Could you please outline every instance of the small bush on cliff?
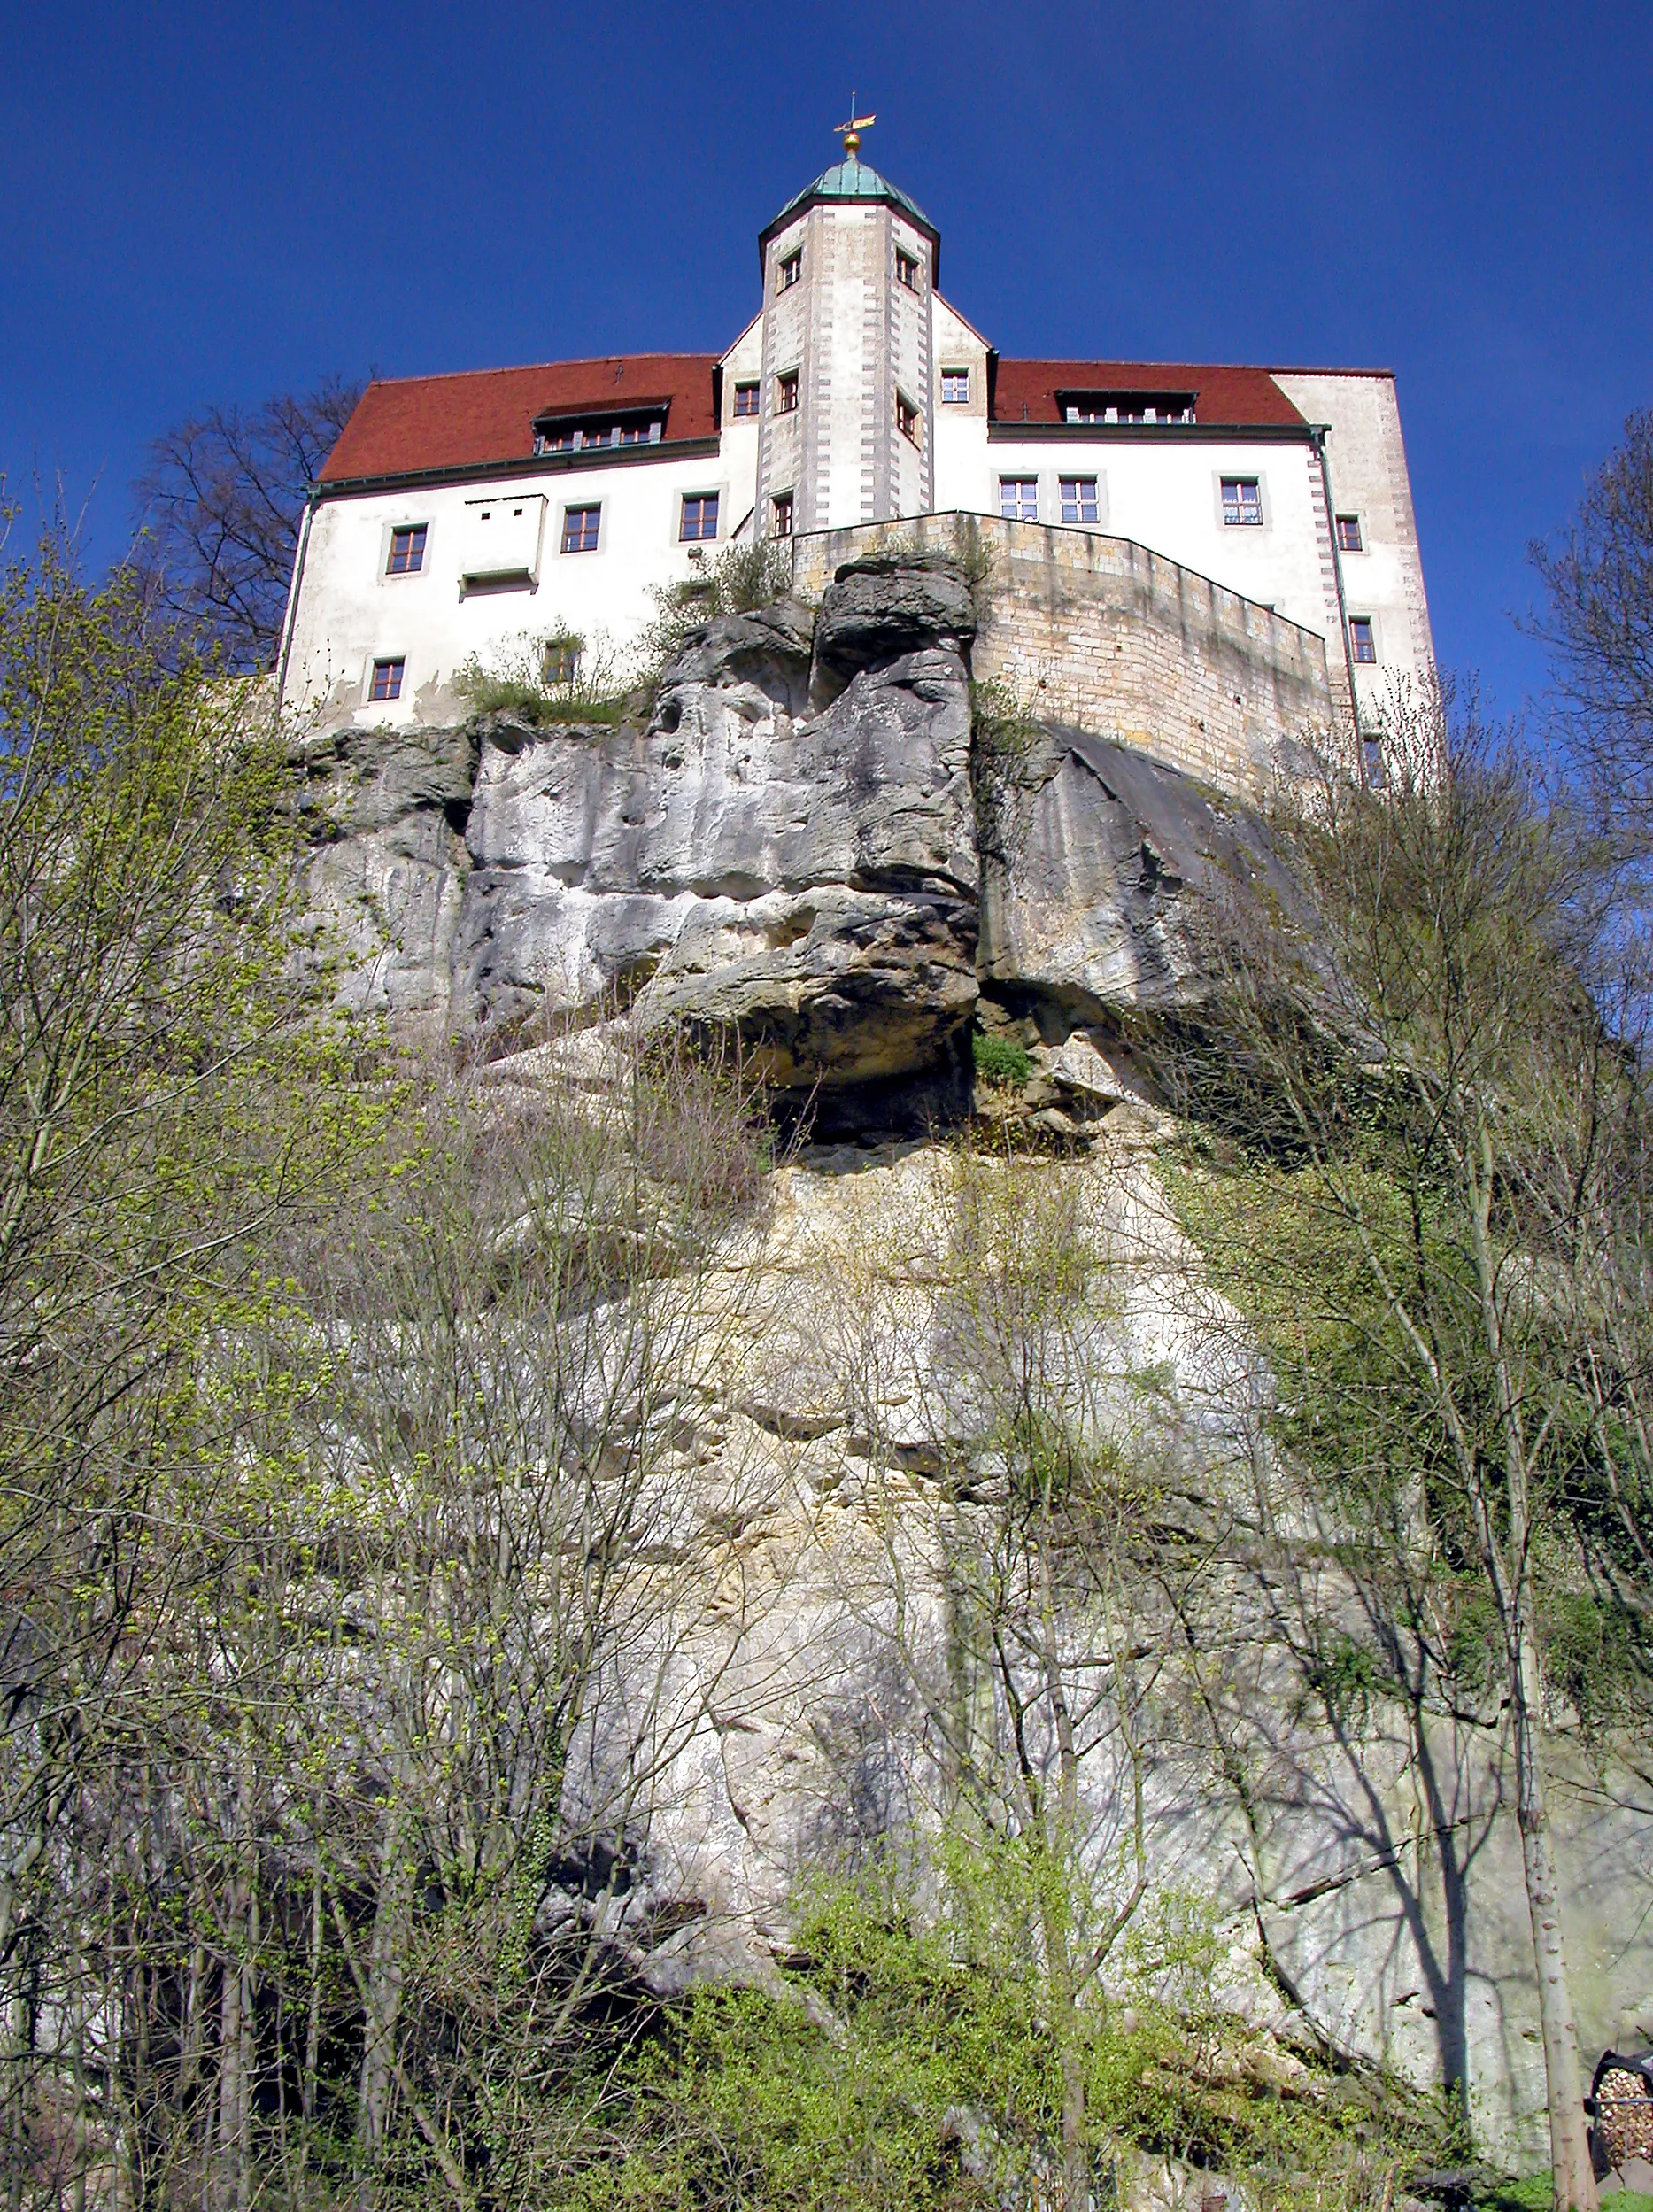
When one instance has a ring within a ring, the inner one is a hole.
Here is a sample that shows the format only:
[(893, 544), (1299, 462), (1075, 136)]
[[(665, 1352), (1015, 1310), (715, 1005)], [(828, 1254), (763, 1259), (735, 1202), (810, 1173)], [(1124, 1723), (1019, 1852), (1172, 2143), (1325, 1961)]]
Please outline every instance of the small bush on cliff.
[(639, 642), (639, 657), (650, 688), (657, 687), (661, 672), (693, 631), (718, 617), (758, 611), (792, 597), (792, 559), (790, 543), (783, 538), (729, 544), (695, 573), (681, 582), (653, 588), (655, 612)]
[(577, 632), (560, 628), (506, 644), (486, 661), (474, 654), (457, 671), (453, 685), (475, 715), (500, 714), (537, 727), (558, 723), (611, 723), (623, 718), (629, 693), (615, 654), (604, 641), (589, 640)]
[(997, 1088), (1016, 1088), (1028, 1081), (1033, 1066), (1027, 1050), (1013, 1040), (989, 1032), (973, 1031), (971, 1040), (973, 1065), (978, 1078)]

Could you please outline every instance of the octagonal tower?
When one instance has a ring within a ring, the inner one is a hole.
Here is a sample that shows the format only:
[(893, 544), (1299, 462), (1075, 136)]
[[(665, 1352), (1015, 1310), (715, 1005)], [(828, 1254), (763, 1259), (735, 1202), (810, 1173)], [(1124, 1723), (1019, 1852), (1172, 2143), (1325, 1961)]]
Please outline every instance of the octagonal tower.
[(844, 160), (825, 171), (773, 219), (759, 238), (764, 290), (761, 426), (756, 507), (757, 528), (763, 536), (814, 530), (928, 513), (934, 503), (932, 300), (939, 266), (939, 233), (912, 201), (858, 158), (852, 132)]

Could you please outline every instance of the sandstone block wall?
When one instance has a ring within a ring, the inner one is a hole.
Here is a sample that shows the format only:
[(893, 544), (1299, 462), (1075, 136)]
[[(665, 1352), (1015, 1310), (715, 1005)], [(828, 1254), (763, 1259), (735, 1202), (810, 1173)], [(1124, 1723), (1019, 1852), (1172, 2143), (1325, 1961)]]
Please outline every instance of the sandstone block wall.
[(991, 560), (972, 662), (977, 680), (1003, 679), (1041, 720), (1069, 723), (1144, 752), (1239, 796), (1255, 793), (1304, 731), (1327, 729), (1333, 716), (1325, 646), (1320, 636), (1133, 542), (1097, 533), (965, 514), (942, 514), (799, 536), (793, 543), (794, 588), (813, 597), (825, 587), (840, 564), (893, 542), (950, 553), (974, 546)]

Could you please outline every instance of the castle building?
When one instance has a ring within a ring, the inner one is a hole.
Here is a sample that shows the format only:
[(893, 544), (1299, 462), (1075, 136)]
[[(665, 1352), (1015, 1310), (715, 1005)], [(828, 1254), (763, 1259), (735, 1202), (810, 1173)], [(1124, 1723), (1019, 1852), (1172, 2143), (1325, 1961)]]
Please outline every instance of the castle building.
[[(1196, 604), (1214, 641), (1201, 661), (1204, 691), (1242, 708), (1221, 666), (1234, 649), (1291, 669), (1290, 712), (1317, 697), (1375, 731), (1394, 678), (1423, 678), (1433, 666), (1426, 601), (1394, 379), (1386, 372), (1005, 358), (939, 292), (940, 233), (908, 197), (863, 161), (853, 129), (838, 161), (784, 206), (760, 233), (760, 311), (722, 356), (654, 353), (372, 383), (321, 471), (303, 523), (279, 665), (282, 694), (336, 724), (452, 720), (454, 675), (467, 661), (540, 652), (550, 677), (568, 674), (574, 637), (622, 655), (653, 613), (659, 587), (688, 582), (730, 543), (789, 538), (804, 572), (922, 517), (983, 516), (1024, 573), (1086, 579), (1125, 576), (1165, 636), (1186, 635)], [(1218, 775), (1268, 733), (1254, 716), (1224, 754), (1190, 693), (1187, 744), (1166, 748)], [(1047, 657), (1060, 685), (1073, 629), (1056, 623)]]

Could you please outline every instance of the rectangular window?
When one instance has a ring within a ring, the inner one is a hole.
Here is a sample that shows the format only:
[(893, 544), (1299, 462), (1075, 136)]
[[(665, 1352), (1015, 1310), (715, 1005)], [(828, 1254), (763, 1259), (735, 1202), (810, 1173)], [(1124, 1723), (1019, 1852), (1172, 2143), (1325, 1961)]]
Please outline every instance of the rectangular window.
[(600, 505), (565, 509), (561, 551), (566, 553), (591, 552), (598, 549), (601, 511)]
[(1000, 476), (1000, 483), (1001, 515), (1006, 519), (1033, 522), (1038, 521), (1038, 483), (1035, 477)]
[(622, 425), (619, 431), (619, 443), (623, 445), (653, 442), (654, 433), (653, 424), (645, 423)]
[(613, 427), (583, 430), (581, 434), (581, 449), (606, 448), (614, 442), (617, 435), (617, 429)]
[(779, 538), (790, 537), (793, 532), (793, 493), (787, 491), (775, 496), (772, 500), (772, 518), (771, 535)]
[(388, 573), (393, 576), (415, 574), (421, 571), (427, 538), (427, 525), (397, 527), (392, 530)]
[(944, 405), (968, 405), (969, 400), (969, 373), (968, 369), (944, 369), (941, 373), (941, 400)]
[(1065, 523), (1096, 523), (1099, 518), (1097, 478), (1090, 477), (1070, 477), (1060, 479), (1062, 520)]
[(799, 372), (793, 371), (781, 375), (777, 381), (776, 413), (787, 414), (797, 410), (799, 404)]
[(1351, 514), (1339, 514), (1336, 519), (1336, 538), (1339, 549), (1345, 552), (1358, 553), (1363, 550), (1360, 522), (1357, 516)]
[(777, 290), (782, 290), (789, 289), (799, 280), (801, 274), (802, 250), (799, 249), (784, 258), (779, 264)]
[(405, 660), (398, 658), (375, 660), (369, 694), (370, 700), (377, 702), (398, 700), (400, 697), (405, 670)]
[(734, 389), (733, 414), (736, 418), (754, 417), (760, 414), (759, 384), (755, 382), (737, 383)]
[(546, 684), (572, 684), (577, 677), (581, 645), (576, 639), (551, 639), (545, 644), (542, 654), (542, 678)]
[(1373, 623), (1370, 617), (1351, 616), (1349, 626), (1353, 657), (1356, 663), (1376, 664), (1377, 659)]
[(897, 426), (900, 433), (915, 445), (920, 444), (920, 421), (918, 410), (898, 391), (895, 397), (895, 406)]
[(916, 292), (919, 289), (919, 264), (916, 259), (897, 249), (896, 264), (899, 281), (908, 290)]
[(719, 494), (685, 496), (683, 501), (680, 533), (680, 542), (716, 539), (718, 527)]
[(1259, 479), (1223, 478), (1220, 483), (1224, 524), (1229, 526), (1261, 526), (1263, 520)]

